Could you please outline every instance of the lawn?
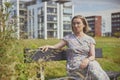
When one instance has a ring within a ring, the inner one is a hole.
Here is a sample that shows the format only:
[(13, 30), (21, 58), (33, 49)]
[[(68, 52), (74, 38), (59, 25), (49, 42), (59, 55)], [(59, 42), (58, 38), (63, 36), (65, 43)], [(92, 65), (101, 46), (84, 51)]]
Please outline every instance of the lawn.
[[(24, 48), (29, 48), (36, 49), (44, 45), (53, 45), (61, 40), (57, 39), (54, 39), (52, 38), (50, 39), (45, 40), (43, 39), (32, 39), (18, 40), (14, 40), (10, 43), (4, 43), (4, 45), (0, 44), (2, 45), (0, 52), (1, 51), (0, 57), (1, 55), (0, 62), (0, 80), (36, 80), (36, 72), (39, 72), (39, 69), (41, 65), (44, 65), (46, 67), (44, 68), (45, 74), (45, 80), (47, 80), (53, 78), (64, 76), (66, 76), (66, 61), (54, 61), (42, 63), (41, 62), (25, 63), (24, 62), (24, 56), (23, 54)], [(103, 52), (103, 58), (98, 58), (96, 59), (100, 64), (105, 71), (119, 71), (120, 73), (120, 40), (119, 38), (101, 37), (95, 37), (96, 43), (96, 48), (102, 48)], [(7, 49), (4, 49), (5, 48)]]
[[(102, 48), (103, 52), (103, 58), (99, 59), (96, 59), (100, 64), (104, 70), (109, 71), (120, 71), (120, 50), (119, 52), (120, 48), (120, 39), (118, 38), (103, 37), (99, 38), (100, 37), (95, 37), (96, 43), (96, 48)], [(52, 78), (64, 76), (66, 75), (66, 70), (65, 65), (66, 67), (66, 62), (64, 61), (57, 61), (53, 62), (47, 62), (45, 68), (45, 74), (46, 80), (50, 78)], [(33, 48), (37, 48), (44, 45), (52, 45), (60, 41), (57, 39), (51, 39), (53, 38), (46, 40), (41, 39), (31, 40), (22, 40), (20, 41), (21, 47), (21, 50), (23, 50), (22, 48), (28, 48), (26, 47)]]

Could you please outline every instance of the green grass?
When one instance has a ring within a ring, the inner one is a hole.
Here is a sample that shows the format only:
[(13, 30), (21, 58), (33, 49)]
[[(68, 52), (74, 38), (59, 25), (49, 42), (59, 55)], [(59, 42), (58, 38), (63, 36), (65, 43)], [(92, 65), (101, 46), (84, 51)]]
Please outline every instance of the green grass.
[[(120, 39), (116, 38), (112, 38), (108, 37), (109, 38), (104, 37), (98, 38), (100, 37), (95, 37), (96, 43), (96, 47), (98, 48), (102, 48), (103, 52), (103, 58), (99, 59), (96, 60), (100, 63), (100, 64), (104, 70), (111, 71), (119, 71), (120, 73)], [(50, 78), (52, 78), (64, 76), (66, 75), (66, 71), (65, 66), (66, 65), (65, 61), (58, 61), (56, 62), (48, 62), (45, 68), (45, 74), (46, 80)], [(21, 45), (20, 48), (21, 53), (24, 47), (25, 48), (37, 48), (44, 45), (52, 45), (60, 41), (61, 40), (55, 39), (50, 39), (46, 40), (40, 39), (36, 39), (34, 40), (21, 40), (19, 41)]]

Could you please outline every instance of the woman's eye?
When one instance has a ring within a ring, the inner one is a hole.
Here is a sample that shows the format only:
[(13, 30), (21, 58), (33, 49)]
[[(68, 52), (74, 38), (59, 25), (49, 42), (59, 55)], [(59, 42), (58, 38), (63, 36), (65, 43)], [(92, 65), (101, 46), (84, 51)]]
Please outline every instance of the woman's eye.
[(77, 24), (80, 24), (80, 22), (77, 22)]
[(73, 25), (77, 25), (75, 24), (80, 25), (80, 22), (75, 22), (77, 23), (73, 23)]

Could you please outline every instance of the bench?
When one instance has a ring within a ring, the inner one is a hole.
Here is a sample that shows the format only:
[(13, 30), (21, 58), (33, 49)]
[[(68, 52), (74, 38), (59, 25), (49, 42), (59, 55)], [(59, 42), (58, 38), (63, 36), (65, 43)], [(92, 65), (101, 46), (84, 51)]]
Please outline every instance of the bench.
[[(40, 51), (42, 50), (36, 49), (38, 50), (34, 50), (27, 48), (25, 48), (24, 51), (24, 58), (25, 56), (24, 61), (25, 63), (29, 63), (33, 61), (39, 61), (37, 60), (42, 59), (46, 61), (57, 61), (66, 60), (66, 51), (71, 49), (56, 50), (54, 49), (49, 49), (45, 52)], [(112, 80), (118, 80), (119, 75), (120, 77), (120, 72), (110, 71), (106, 71), (106, 72), (110, 78)], [(102, 50), (101, 48), (96, 48), (95, 51), (95, 57), (98, 58), (102, 58), (103, 57)], [(40, 72), (39, 75), (41, 74)], [(62, 78), (61, 80), (63, 80)]]

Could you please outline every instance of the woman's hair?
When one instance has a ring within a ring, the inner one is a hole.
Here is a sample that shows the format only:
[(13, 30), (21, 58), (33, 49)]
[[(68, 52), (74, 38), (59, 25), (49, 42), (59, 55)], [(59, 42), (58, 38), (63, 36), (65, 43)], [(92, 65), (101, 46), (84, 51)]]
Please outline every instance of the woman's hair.
[[(83, 32), (86, 33), (90, 30), (90, 26), (89, 28), (88, 23), (86, 19), (86, 18), (80, 15), (77, 15), (73, 17), (71, 23), (72, 24), (72, 23), (75, 18), (80, 18), (85, 26), (83, 29)], [(73, 26), (72, 25), (72, 30), (73, 30)]]

